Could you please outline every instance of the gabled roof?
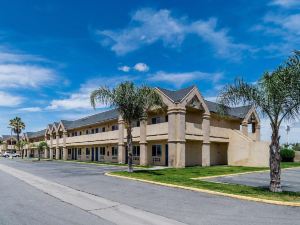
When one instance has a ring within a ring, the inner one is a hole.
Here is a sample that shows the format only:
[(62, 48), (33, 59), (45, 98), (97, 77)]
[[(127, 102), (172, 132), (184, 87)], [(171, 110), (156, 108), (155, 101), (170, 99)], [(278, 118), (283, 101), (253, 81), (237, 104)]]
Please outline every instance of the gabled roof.
[(162, 88), (158, 87), (158, 89), (171, 99), (173, 101), (176, 103), (180, 102), (195, 86), (192, 86), (182, 89), (174, 91), (173, 90), (169, 90)]
[[(192, 91), (195, 86), (191, 86), (186, 88), (174, 91), (172, 90), (168, 90), (163, 88), (159, 88), (158, 86), (158, 89), (171, 99), (173, 102), (178, 103), (182, 101), (185, 97), (187, 95)], [(230, 116), (243, 119), (247, 114), (251, 108), (252, 107), (250, 104), (249, 106), (235, 107), (227, 107), (227, 115)], [(217, 103), (205, 100), (205, 102), (210, 112), (217, 113), (220, 105)]]
[(72, 121), (62, 120), (63, 126), (64, 124), (65, 129), (72, 129), (85, 126), (91, 125), (114, 119), (118, 119), (118, 111), (117, 109), (113, 109), (108, 111), (98, 113), (87, 117)]
[(4, 140), (10, 140), (11, 138), (15, 139), (18, 137), (15, 135), (10, 136), (12, 135), (2, 135), (2, 140), (6, 141)]

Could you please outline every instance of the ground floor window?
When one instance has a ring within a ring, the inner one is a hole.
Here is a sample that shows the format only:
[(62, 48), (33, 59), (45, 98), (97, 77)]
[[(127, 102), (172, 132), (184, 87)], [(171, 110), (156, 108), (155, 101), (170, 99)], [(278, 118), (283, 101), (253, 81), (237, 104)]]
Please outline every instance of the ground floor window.
[(138, 156), (139, 158), (140, 154), (140, 146), (133, 146), (133, 156)]
[(100, 147), (100, 155), (103, 155), (104, 157), (105, 153), (105, 147)]
[(68, 154), (71, 154), (71, 149), (68, 149)]
[(79, 148), (78, 151), (78, 155), (81, 155), (81, 148)]
[(152, 145), (152, 156), (155, 157), (161, 157), (162, 155), (162, 146), (160, 145)]
[(89, 148), (86, 148), (86, 155), (90, 155), (90, 151)]
[(112, 148), (112, 157), (115, 158), (118, 156), (118, 147), (114, 146)]

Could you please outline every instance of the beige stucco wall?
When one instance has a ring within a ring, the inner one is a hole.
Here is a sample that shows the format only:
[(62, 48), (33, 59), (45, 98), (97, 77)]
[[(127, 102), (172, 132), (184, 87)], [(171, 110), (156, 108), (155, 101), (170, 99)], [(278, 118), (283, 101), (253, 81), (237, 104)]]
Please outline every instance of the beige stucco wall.
[(186, 166), (190, 166), (201, 165), (202, 163), (202, 142), (198, 141), (187, 141), (186, 144)]
[(228, 151), (228, 143), (216, 143), (212, 142), (210, 148), (210, 155), (211, 165), (227, 165), (228, 163), (228, 159), (227, 155)]
[(244, 135), (239, 131), (232, 131), (230, 135), (230, 140), (228, 150), (228, 164), (235, 166), (244, 166), (263, 167), (267, 167), (269, 164), (269, 143), (260, 141), (254, 141), (250, 138)]
[(300, 162), (300, 151), (295, 151), (295, 156), (294, 161), (296, 162)]
[(240, 121), (238, 120), (234, 120), (222, 119), (218, 117), (214, 116), (211, 116), (211, 122), (210, 120), (211, 126), (218, 127), (234, 129), (239, 130), (240, 128)]

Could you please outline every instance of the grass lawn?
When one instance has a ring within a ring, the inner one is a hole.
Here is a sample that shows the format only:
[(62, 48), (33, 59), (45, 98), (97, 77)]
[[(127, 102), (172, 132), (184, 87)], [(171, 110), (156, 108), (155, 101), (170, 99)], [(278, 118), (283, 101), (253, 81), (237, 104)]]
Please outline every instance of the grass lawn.
[[(122, 172), (113, 172), (112, 174), (141, 179), (146, 180), (178, 185), (221, 192), (225, 193), (232, 194), (240, 195), (265, 199), (282, 201), (295, 202), (300, 202), (300, 193), (291, 192), (273, 193), (266, 189), (234, 184), (226, 184), (210, 182), (202, 180), (194, 180), (190, 178), (192, 178), (212, 176), (238, 173), (260, 171), (265, 170), (269, 168), (238, 167), (232, 166), (213, 166), (211, 167), (190, 167), (181, 169), (177, 169), (173, 168), (161, 170), (147, 170), (135, 171), (134, 173)], [(300, 166), (300, 163), (282, 163), (282, 168), (289, 168), (293, 167)]]

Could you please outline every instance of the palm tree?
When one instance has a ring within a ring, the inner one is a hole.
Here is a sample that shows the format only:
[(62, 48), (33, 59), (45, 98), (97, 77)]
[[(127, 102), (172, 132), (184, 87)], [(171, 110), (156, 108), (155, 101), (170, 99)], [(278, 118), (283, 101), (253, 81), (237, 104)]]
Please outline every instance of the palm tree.
[[(280, 178), (281, 178), (280, 157), (280, 143), (279, 145), (280, 137), (279, 130), (281, 125), (284, 120), (292, 120), (296, 119), (300, 112), (300, 52), (297, 52), (288, 58), (289, 59), (272, 72), (267, 72), (255, 83), (250, 84), (241, 79), (236, 79), (235, 83), (231, 85), (227, 85), (221, 93), (219, 97), (219, 102), (224, 106), (243, 104), (250, 104), (255, 106), (261, 113), (261, 114), (269, 119), (272, 132), (270, 148), (270, 184), (269, 189), (273, 192), (282, 192)], [(226, 107), (222, 107), (223, 113)]]
[(156, 106), (160, 107), (163, 105), (162, 100), (159, 94), (152, 88), (144, 86), (140, 87), (135, 86), (132, 82), (126, 82), (119, 84), (116, 88), (110, 89), (107, 87), (101, 87), (98, 89), (93, 91), (90, 96), (91, 105), (95, 108), (97, 102), (103, 103), (113, 108), (117, 108), (125, 123), (125, 127), (127, 131), (127, 138), (128, 160), (128, 171), (131, 172), (133, 171), (132, 164), (132, 125), (133, 121), (140, 120), (144, 118), (147, 114), (147, 111)]
[(19, 149), (17, 150), (20, 150), (20, 147), (18, 143), (20, 142), (20, 135), (23, 129), (25, 129), (25, 124), (21, 119), (20, 117), (15, 117), (15, 118), (10, 120), (9, 122), (9, 126), (11, 127), (13, 131), (17, 136), (17, 146)]
[(48, 148), (48, 144), (44, 141), (41, 141), (37, 147), (38, 151), (38, 159), (40, 162), (40, 158), (42, 157), (40, 157), (41, 153), (41, 151), (46, 150)]

